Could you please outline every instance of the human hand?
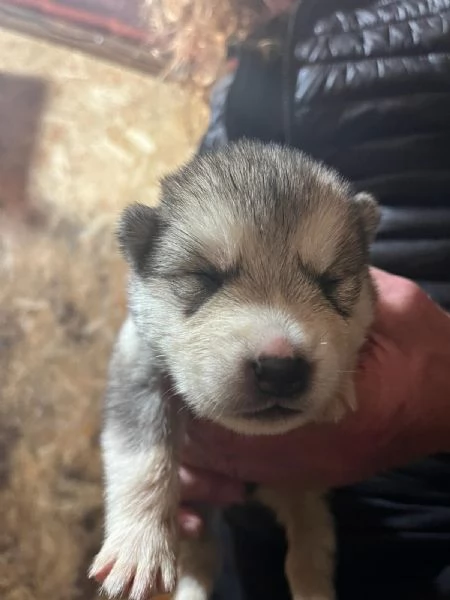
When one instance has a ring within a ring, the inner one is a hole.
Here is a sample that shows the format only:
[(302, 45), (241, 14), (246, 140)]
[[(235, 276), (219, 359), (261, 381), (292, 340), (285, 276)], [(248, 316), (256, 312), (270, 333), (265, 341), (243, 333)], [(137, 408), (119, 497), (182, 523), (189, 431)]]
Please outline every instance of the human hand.
[(242, 436), (225, 430), (211, 423), (192, 421), (188, 424), (187, 439), (180, 476), (184, 506), (180, 514), (181, 525), (186, 532), (195, 534), (202, 526), (194, 510), (189, 509), (190, 502), (204, 501), (219, 504), (238, 502), (244, 498), (244, 481), (276, 486), (294, 482), (306, 486), (335, 487), (361, 480), (383, 469), (401, 465), (426, 454), (448, 449), (450, 442), (449, 378), (450, 362), (450, 318), (411, 281), (374, 269), (372, 275), (379, 292), (375, 321), (355, 375), (358, 410), (348, 415), (339, 424), (309, 425), (279, 436)]

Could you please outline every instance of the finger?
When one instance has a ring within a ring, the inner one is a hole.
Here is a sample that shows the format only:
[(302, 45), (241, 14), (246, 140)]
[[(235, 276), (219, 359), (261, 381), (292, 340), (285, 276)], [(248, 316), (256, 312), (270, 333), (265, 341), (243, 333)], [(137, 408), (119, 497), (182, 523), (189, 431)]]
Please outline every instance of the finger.
[(239, 481), (201, 469), (195, 469), (182, 466), (179, 471), (180, 482), (181, 486), (181, 497), (184, 502), (206, 502), (222, 506), (242, 502), (245, 496), (244, 485)]
[(202, 534), (204, 527), (204, 523), (200, 515), (196, 513), (194, 509), (193, 509), (188, 506), (180, 506), (178, 513), (178, 523), (181, 530), (187, 537), (198, 538)]

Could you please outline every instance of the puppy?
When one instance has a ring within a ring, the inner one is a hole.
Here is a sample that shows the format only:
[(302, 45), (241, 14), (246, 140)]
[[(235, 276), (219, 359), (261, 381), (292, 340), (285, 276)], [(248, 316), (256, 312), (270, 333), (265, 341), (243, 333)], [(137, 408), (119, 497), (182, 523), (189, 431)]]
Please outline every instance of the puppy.
[[(334, 172), (292, 149), (244, 141), (209, 155), (198, 157), (162, 182), (161, 202), (156, 209), (136, 204), (126, 209), (119, 227), (118, 239), (130, 267), (129, 314), (120, 332), (111, 361), (102, 438), (106, 494), (105, 541), (91, 569), (91, 575), (103, 581), (103, 590), (110, 596), (125, 594), (133, 600), (141, 600), (162, 592), (173, 592), (176, 600), (208, 600), (218, 566), (218, 556), (214, 534), (215, 510), (204, 508), (206, 530), (201, 540), (179, 540), (175, 518), (179, 500), (177, 472), (179, 447), (185, 413), (213, 421), (245, 435), (282, 433), (310, 422), (336, 421), (356, 405), (351, 374), (372, 318), (375, 297), (368, 271), (368, 250), (379, 220), (378, 204), (366, 193), (357, 194)], [(293, 482), (292, 490), (259, 489), (258, 497), (275, 511), (287, 534), (289, 548), (286, 560), (286, 572), (294, 600), (333, 600), (333, 522), (320, 493), (299, 491)]]

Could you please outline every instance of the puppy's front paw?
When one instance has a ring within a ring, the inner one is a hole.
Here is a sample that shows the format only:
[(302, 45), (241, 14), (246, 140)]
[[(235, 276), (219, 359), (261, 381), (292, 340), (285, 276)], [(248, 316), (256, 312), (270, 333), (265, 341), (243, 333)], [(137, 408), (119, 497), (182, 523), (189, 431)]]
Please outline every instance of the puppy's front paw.
[(144, 600), (162, 593), (169, 593), (174, 590), (176, 582), (176, 541), (173, 528), (166, 524), (158, 523), (157, 525), (143, 522), (129, 523), (124, 522), (119, 531), (112, 531), (107, 537), (88, 574), (102, 583), (102, 589), (110, 598), (122, 595), (128, 596), (132, 600)]

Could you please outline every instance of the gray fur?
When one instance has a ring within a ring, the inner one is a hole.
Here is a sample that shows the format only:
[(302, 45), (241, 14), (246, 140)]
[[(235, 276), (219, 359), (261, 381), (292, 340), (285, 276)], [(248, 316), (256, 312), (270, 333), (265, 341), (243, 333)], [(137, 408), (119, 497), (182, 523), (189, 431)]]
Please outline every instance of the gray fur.
[(173, 439), (171, 428), (173, 420), (171, 414), (177, 410), (168, 392), (169, 383), (164, 377), (164, 372), (161, 368), (150, 345), (144, 340), (139, 340), (140, 346), (139, 351), (130, 358), (124, 350), (120, 337), (113, 352), (110, 365), (108, 385), (104, 410), (105, 420), (105, 425), (113, 427), (122, 438), (127, 447), (133, 450), (147, 449), (153, 445), (162, 443), (167, 439)]
[[(108, 559), (116, 563), (104, 586), (108, 594), (123, 592), (129, 580), (128, 570), (137, 569), (130, 597), (140, 600), (145, 593), (172, 588), (176, 541), (174, 521), (178, 494), (176, 476), (180, 421), (185, 410), (246, 434), (283, 432), (307, 422), (338, 419), (354, 401), (350, 373), (372, 317), (373, 290), (368, 272), (368, 250), (379, 220), (376, 202), (367, 194), (355, 195), (347, 182), (299, 152), (282, 147), (245, 141), (194, 159), (162, 182), (161, 202), (156, 209), (135, 205), (126, 210), (119, 226), (119, 242), (131, 268), (129, 290), (130, 314), (120, 336), (112, 359), (105, 413), (104, 453), (109, 504), (113, 513), (105, 545), (92, 569), (100, 572)], [(314, 367), (313, 384), (302, 394), (275, 403), (294, 415), (266, 418), (261, 410), (275, 401), (257, 393), (245, 368), (272, 334), (286, 337)], [(142, 566), (145, 552), (121, 562), (121, 513), (114, 507), (129, 498), (135, 512), (129, 510), (124, 522), (137, 522), (133, 549), (141, 543), (137, 518), (145, 503), (143, 494), (135, 501), (132, 485), (121, 485), (133, 468), (133, 457), (145, 468), (147, 452), (154, 470), (145, 483), (153, 494), (145, 513), (146, 522), (164, 537), (155, 536), (153, 568)], [(297, 533), (298, 525), (287, 500), (268, 493), (273, 509), (290, 507), (284, 523)], [(175, 600), (205, 600), (211, 583), (211, 572), (202, 592), (180, 591)], [(182, 399), (182, 406), (174, 406), (168, 391), (172, 386)], [(327, 512), (311, 510), (327, 529)], [(122, 463), (122, 475), (110, 456), (128, 456)], [(108, 493), (108, 472), (113, 472), (111, 488), (120, 491)], [(191, 547), (180, 556), (201, 556)], [(181, 574), (198, 570), (190, 561)], [(169, 507), (163, 512), (159, 507), (163, 502)]]

